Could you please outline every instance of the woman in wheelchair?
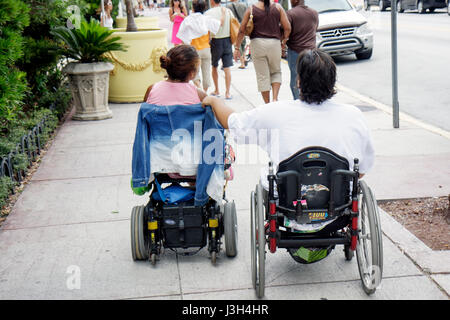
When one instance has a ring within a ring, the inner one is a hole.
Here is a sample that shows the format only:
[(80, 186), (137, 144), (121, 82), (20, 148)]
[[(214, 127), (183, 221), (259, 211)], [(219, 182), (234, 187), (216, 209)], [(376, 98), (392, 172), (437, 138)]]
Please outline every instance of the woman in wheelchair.
[[(131, 186), (134, 193), (140, 196), (150, 191), (150, 200), (147, 205), (134, 207), (132, 211), (131, 224), (131, 248), (134, 261), (150, 259), (154, 265), (162, 247), (174, 250), (195, 247), (202, 249), (206, 244), (211, 255), (211, 260), (214, 264), (222, 244), (221, 237), (225, 234), (226, 255), (232, 257), (237, 254), (236, 233), (236, 212), (234, 202), (225, 200), (225, 169), (230, 170), (229, 148), (225, 146), (224, 130), (216, 120), (211, 109), (202, 108), (201, 103), (206, 94), (189, 82), (195, 77), (200, 59), (194, 47), (187, 45), (180, 45), (169, 50), (166, 56), (160, 57), (161, 67), (167, 70), (168, 80), (161, 81), (149, 87), (139, 111), (133, 148)], [(204, 136), (212, 132), (209, 140)]]
[[(317, 49), (302, 51), (297, 60), (297, 79), (300, 95), (300, 100), (274, 102), (240, 113), (235, 112), (222, 101), (214, 97), (206, 97), (201, 104), (211, 105), (216, 117), (224, 128), (229, 128), (237, 143), (247, 143), (255, 140), (247, 137), (256, 137), (257, 144), (268, 153), (272, 165), (262, 168), (260, 182), (251, 196), (252, 212), (252, 274), (254, 287), (261, 298), (264, 294), (264, 264), (266, 243), (270, 252), (274, 253), (277, 247), (286, 248), (297, 262), (308, 263), (318, 261), (326, 257), (336, 244), (344, 244), (346, 257), (349, 261), (356, 249), (364, 289), (368, 294), (375, 291), (369, 269), (374, 265), (382, 269), (381, 233), (377, 222), (376, 203), (367, 185), (358, 179), (370, 170), (374, 162), (374, 150), (369, 131), (361, 111), (354, 106), (340, 103), (334, 99), (336, 76), (336, 67), (332, 57)], [(364, 254), (370, 241), (372, 254)], [(373, 259), (362, 262), (368, 255)], [(267, 137), (261, 138), (262, 133), (267, 133)], [(362, 193), (362, 201), (357, 201)], [(370, 228), (371, 236), (366, 235)], [(364, 227), (365, 222), (371, 227)]]

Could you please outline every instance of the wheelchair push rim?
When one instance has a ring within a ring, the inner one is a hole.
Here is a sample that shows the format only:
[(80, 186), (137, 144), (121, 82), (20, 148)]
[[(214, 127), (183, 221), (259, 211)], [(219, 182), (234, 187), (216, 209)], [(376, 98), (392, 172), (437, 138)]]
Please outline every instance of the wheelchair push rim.
[(141, 260), (148, 260), (148, 241), (145, 234), (145, 223), (144, 210), (145, 206), (135, 206), (132, 210), (130, 222), (131, 230), (131, 246), (132, 256), (134, 261)]
[(264, 296), (265, 286), (265, 245), (266, 241), (264, 223), (264, 209), (262, 191), (262, 187), (259, 183), (256, 187), (256, 193), (252, 191), (251, 198), (251, 237), (252, 255), (252, 281), (258, 297), (261, 298)]
[(359, 206), (358, 228), (359, 232), (358, 240), (356, 249), (356, 253), (359, 271), (364, 291), (368, 294), (373, 294), (380, 283), (382, 278), (383, 264), (383, 253), (381, 228), (377, 204), (372, 192), (364, 181), (360, 181), (358, 200)]

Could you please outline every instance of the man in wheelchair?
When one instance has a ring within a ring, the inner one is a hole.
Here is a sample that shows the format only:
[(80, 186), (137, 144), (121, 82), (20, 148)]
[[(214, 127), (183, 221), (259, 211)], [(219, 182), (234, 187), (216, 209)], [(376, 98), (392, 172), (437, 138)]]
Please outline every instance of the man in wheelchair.
[[(376, 210), (371, 192), (360, 178), (372, 168), (374, 161), (374, 150), (369, 131), (361, 111), (354, 106), (340, 103), (331, 98), (335, 95), (336, 69), (335, 63), (329, 55), (317, 49), (302, 51), (297, 60), (298, 83), (300, 100), (274, 102), (240, 113), (235, 112), (221, 100), (214, 97), (206, 97), (201, 104), (211, 105), (216, 117), (223, 127), (230, 129), (237, 143), (249, 143), (249, 136), (257, 137), (257, 144), (267, 152), (271, 161), (269, 167), (262, 168), (260, 182), (252, 196), (252, 248), (253, 282), (260, 298), (264, 293), (264, 273), (265, 245), (273, 254), (277, 247), (286, 248), (297, 262), (309, 263), (321, 260), (338, 244), (344, 244), (345, 256), (349, 261), (358, 248), (367, 249), (360, 242), (370, 237), (363, 233), (369, 228), (360, 227), (367, 219), (371, 220), (376, 214), (359, 215), (358, 197), (363, 193), (363, 204), (372, 211)], [(381, 234), (379, 228), (372, 232), (373, 260), (366, 263), (361, 263), (360, 274), (366, 278), (368, 265), (376, 265), (381, 269)], [(375, 291), (371, 284), (372, 279), (365, 279), (362, 284), (366, 292), (371, 293)], [(261, 132), (268, 133), (262, 138)], [(374, 237), (379, 242), (373, 243)]]

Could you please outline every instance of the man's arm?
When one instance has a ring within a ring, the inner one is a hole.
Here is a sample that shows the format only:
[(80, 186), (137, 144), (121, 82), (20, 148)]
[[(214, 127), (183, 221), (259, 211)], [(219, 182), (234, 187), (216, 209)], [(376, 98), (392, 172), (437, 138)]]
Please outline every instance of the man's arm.
[(216, 97), (208, 96), (203, 99), (202, 104), (204, 106), (211, 106), (215, 115), (216, 119), (217, 119), (224, 129), (228, 129), (228, 119), (230, 115), (234, 113), (234, 110), (224, 104), (223, 100), (222, 100)]

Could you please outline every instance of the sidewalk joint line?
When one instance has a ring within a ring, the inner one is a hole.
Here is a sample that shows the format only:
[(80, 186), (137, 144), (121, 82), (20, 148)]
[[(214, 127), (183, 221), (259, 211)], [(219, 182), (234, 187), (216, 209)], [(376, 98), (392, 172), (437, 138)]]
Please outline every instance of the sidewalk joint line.
[(130, 176), (131, 174), (132, 173), (127, 173), (126, 175), (125, 173), (123, 174), (106, 175), (102, 176), (95, 176), (75, 177), (58, 178), (48, 179), (33, 179), (29, 181), (32, 182), (48, 182), (55, 181), (74, 180), (88, 179), (107, 178), (117, 177), (126, 176)]
[(89, 224), (105, 223), (118, 222), (127, 221), (130, 219), (128, 218), (122, 218), (120, 219), (107, 220), (99, 221), (86, 221), (69, 223), (55, 224), (49, 225), (31, 226), (27, 227), (7, 228), (0, 228), (0, 231), (11, 231), (26, 230), (35, 229), (48, 228), (66, 226)]

